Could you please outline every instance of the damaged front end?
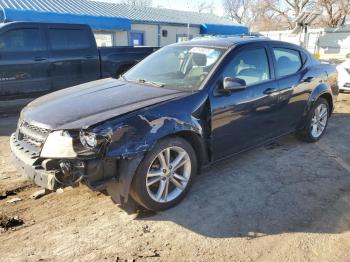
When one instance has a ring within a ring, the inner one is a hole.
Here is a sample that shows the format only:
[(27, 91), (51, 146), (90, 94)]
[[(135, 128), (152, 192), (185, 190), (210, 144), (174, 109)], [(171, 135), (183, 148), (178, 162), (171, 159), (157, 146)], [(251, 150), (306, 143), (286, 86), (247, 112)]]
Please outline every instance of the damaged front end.
[(16, 132), (11, 136), (10, 143), (13, 159), (18, 171), (26, 178), (41, 187), (54, 191), (69, 186), (75, 186), (82, 182), (94, 191), (107, 191), (114, 201), (120, 203), (127, 201), (130, 186), (133, 176), (149, 145), (144, 142), (140, 143), (137, 137), (141, 138), (137, 133), (147, 132), (150, 128), (149, 124), (142, 125), (138, 124), (138, 128), (132, 127), (133, 122), (127, 124), (123, 122), (107, 121), (93, 129), (71, 130), (52, 130), (36, 123), (30, 123), (20, 120)]
[(89, 187), (98, 188), (97, 182), (106, 179), (115, 175), (116, 169), (116, 165), (115, 161), (108, 161), (103, 159), (103, 153), (108, 143), (108, 137), (105, 137), (79, 130), (59, 131), (53, 131), (38, 124), (19, 121), (18, 127), (15, 133), (11, 135), (10, 145), (15, 164), (18, 170), (22, 172), (24, 176), (38, 185), (53, 191), (63, 187), (76, 185), (80, 182), (87, 182)]
[[(74, 186), (82, 182), (94, 191), (107, 192), (114, 201), (121, 204), (127, 202), (133, 178), (145, 154), (152, 149), (157, 142), (164, 137), (180, 134), (185, 137), (189, 134), (194, 134), (191, 138), (198, 137), (198, 141), (195, 145), (199, 156), (206, 155), (205, 140), (207, 132), (208, 121), (205, 117), (207, 109), (207, 95), (199, 94), (195, 96), (188, 96), (132, 111), (122, 115), (114, 116), (107, 113), (104, 117), (89, 118), (90, 123), (96, 122), (84, 128), (77, 126), (68, 128), (61, 126), (52, 129), (35, 121), (26, 121), (24, 116), (19, 122), (17, 130), (11, 137), (11, 148), (16, 166), (28, 179), (33, 181), (38, 185), (53, 191), (68, 186)], [(179, 108), (180, 99), (183, 106)]]

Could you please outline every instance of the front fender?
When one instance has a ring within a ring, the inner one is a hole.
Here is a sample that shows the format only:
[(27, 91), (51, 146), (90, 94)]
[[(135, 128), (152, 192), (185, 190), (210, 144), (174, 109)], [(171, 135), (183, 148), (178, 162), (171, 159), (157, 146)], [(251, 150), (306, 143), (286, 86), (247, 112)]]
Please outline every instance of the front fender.
[[(105, 123), (94, 130), (110, 138), (106, 149), (104, 157), (110, 160), (114, 160), (118, 162), (118, 178), (116, 182), (111, 181), (107, 187), (110, 188), (119, 188), (117, 195), (121, 196), (125, 203), (128, 199), (128, 194), (132, 180), (139, 164), (142, 160), (146, 152), (150, 151), (159, 140), (165, 137), (179, 133), (190, 132), (197, 135), (200, 139), (204, 139), (206, 132), (206, 120), (205, 116), (206, 96), (198, 96), (181, 99), (180, 103), (175, 101), (156, 106), (152, 108), (147, 108), (140, 110), (122, 118), (113, 119)], [(115, 196), (114, 199), (122, 199)]]
[(185, 121), (178, 118), (167, 116), (161, 116), (161, 117), (145, 114), (139, 114), (127, 122), (122, 124), (113, 135), (112, 137), (106, 153), (106, 157), (111, 158), (125, 158), (129, 159), (135, 156), (148, 151), (151, 150), (157, 141), (167, 136), (184, 131), (189, 131), (201, 136), (204, 134), (199, 120), (191, 116)]
[(165, 117), (153, 118), (140, 115), (135, 117), (140, 119), (137, 126), (124, 125), (118, 130), (124, 134), (120, 137), (114, 137), (109, 146), (106, 155), (107, 158), (112, 159), (118, 159), (118, 184), (111, 180), (107, 185), (107, 189), (115, 201), (121, 203), (126, 203), (128, 200), (128, 195), (133, 178), (140, 163), (144, 157), (145, 153), (152, 149), (158, 140), (170, 135), (183, 131), (189, 131), (194, 132), (199, 135), (201, 135), (201, 130), (197, 125), (195, 119), (191, 125), (178, 119), (170, 117)]
[(206, 127), (206, 108), (207, 94), (204, 92), (199, 92), (188, 96), (169, 101), (136, 111), (123, 117), (110, 120), (106, 122), (98, 128), (108, 136), (110, 141), (106, 151), (106, 157), (115, 159), (132, 158), (137, 155), (151, 150), (157, 141), (167, 136), (185, 131), (194, 133), (201, 137), (205, 137)]

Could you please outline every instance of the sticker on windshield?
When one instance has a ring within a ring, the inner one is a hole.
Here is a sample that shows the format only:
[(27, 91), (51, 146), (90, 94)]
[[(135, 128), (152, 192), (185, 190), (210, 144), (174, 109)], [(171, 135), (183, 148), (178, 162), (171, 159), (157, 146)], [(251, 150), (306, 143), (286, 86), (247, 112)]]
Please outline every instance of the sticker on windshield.
[(212, 49), (200, 47), (194, 47), (192, 48), (191, 48), (189, 52), (192, 53), (197, 53), (201, 54), (208, 55), (214, 50)]

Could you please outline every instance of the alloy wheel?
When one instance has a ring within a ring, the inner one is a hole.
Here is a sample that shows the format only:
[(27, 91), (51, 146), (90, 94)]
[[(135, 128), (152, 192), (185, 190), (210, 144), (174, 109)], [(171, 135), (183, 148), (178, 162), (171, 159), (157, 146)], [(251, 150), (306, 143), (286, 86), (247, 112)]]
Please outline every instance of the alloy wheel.
[(328, 110), (326, 105), (324, 104), (320, 104), (315, 110), (311, 122), (311, 133), (314, 138), (317, 138), (321, 136), (325, 129), (327, 124), (328, 116)]
[(161, 203), (166, 203), (178, 198), (186, 188), (191, 175), (191, 161), (188, 153), (183, 148), (176, 146), (171, 146), (160, 152), (153, 160), (148, 170), (146, 177), (146, 186), (149, 196), (155, 201)]

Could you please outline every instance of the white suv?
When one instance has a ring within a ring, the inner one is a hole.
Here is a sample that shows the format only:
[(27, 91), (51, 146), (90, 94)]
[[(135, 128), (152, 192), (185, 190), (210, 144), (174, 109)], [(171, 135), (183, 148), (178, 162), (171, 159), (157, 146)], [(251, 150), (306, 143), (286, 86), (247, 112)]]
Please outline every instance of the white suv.
[(350, 59), (347, 60), (337, 66), (338, 76), (338, 80), (339, 90), (342, 91), (350, 91)]

